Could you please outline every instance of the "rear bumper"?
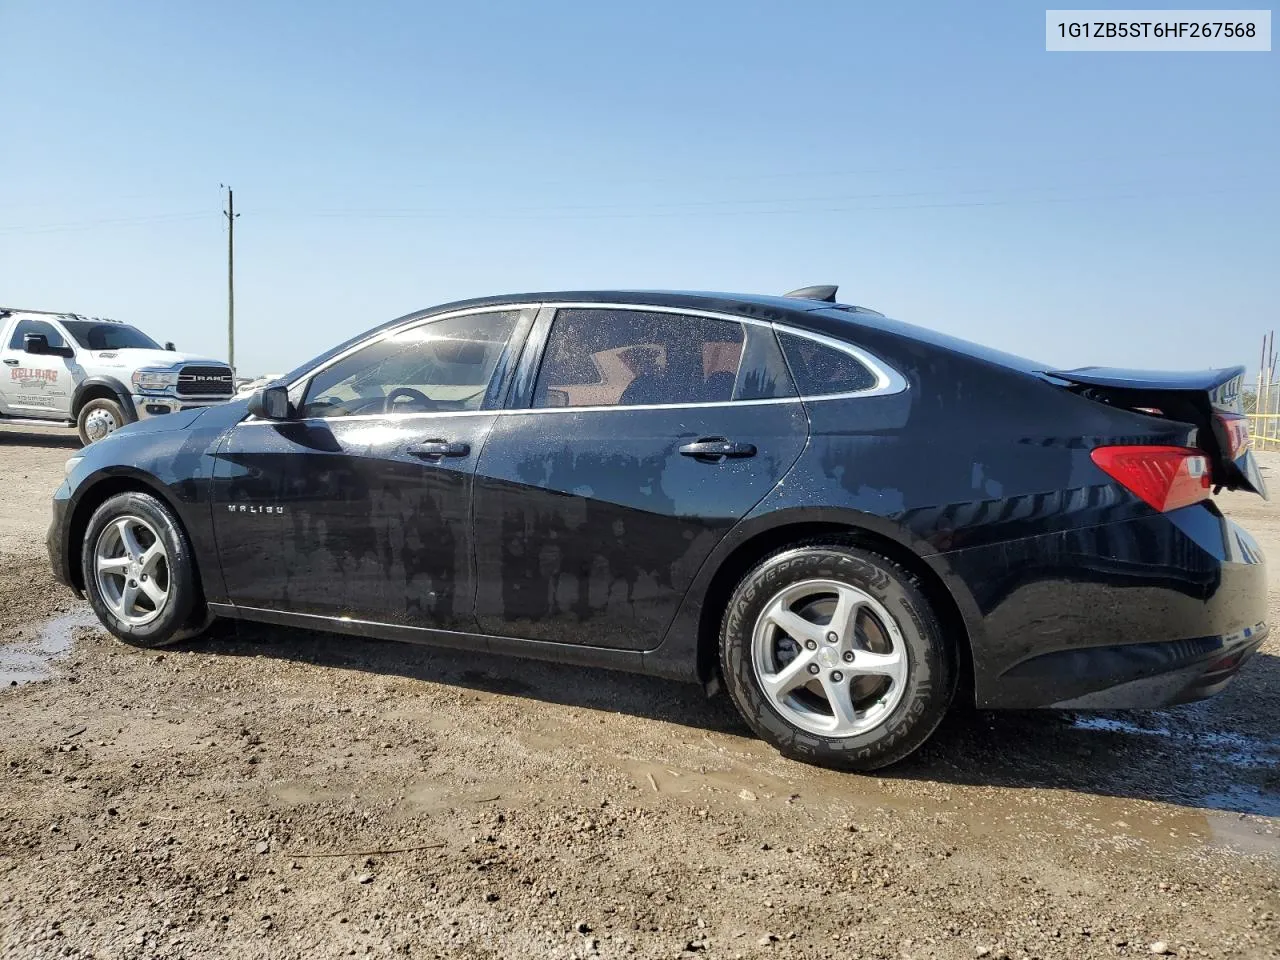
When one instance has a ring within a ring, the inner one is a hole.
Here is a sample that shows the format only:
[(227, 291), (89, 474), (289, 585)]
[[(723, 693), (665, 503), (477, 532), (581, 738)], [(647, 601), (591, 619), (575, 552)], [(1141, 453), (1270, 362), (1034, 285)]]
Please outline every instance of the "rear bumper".
[[(1192, 641), (1171, 641), (1097, 648), (1075, 652), (1078, 657), (1073, 671), (1062, 671), (1056, 681), (1067, 687), (1093, 688), (1101, 681), (1105, 686), (1049, 704), (1053, 708), (1090, 709), (1146, 709), (1200, 700), (1214, 695), (1226, 687), (1266, 638), (1269, 627), (1261, 623), (1232, 635), (1200, 638)], [(1052, 654), (1037, 659), (1047, 660)]]
[(979, 707), (1105, 709), (1158, 707), (1204, 698), (1222, 690), (1267, 637), (1266, 570), (1262, 553), (1249, 534), (1209, 505), (1198, 505), (1169, 513), (951, 553), (934, 559), (941, 572), (960, 578), (971, 591), (970, 631), (974, 658), (975, 701)]

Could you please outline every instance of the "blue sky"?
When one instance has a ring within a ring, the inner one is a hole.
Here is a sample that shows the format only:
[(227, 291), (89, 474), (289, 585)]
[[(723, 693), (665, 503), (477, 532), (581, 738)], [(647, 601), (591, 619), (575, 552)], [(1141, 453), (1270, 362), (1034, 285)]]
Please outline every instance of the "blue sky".
[(353, 333), (404, 312), (455, 298), (534, 289), (657, 287), (781, 292), (801, 285), (838, 281), (845, 299), (960, 336), (1065, 366), (1091, 363), (1182, 368), (1257, 362), (1262, 331), (1280, 324), (1280, 61), (1277, 54), (1051, 54), (1044, 51), (1044, 5), (814, 2), (482, 3), (114, 2), (6, 0), (0, 4), (0, 303), (78, 311), (128, 320), (184, 349), (225, 356), (225, 231), (219, 182), (237, 189), (237, 362), (243, 374), (284, 370)]

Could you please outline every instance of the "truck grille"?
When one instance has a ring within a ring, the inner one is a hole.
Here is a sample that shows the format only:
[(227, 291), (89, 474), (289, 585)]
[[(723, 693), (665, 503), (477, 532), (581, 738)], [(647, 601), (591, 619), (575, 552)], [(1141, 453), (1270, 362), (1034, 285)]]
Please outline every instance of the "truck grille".
[(186, 366), (180, 370), (178, 379), (177, 392), (180, 396), (231, 396), (234, 392), (234, 377), (230, 368), (221, 366)]

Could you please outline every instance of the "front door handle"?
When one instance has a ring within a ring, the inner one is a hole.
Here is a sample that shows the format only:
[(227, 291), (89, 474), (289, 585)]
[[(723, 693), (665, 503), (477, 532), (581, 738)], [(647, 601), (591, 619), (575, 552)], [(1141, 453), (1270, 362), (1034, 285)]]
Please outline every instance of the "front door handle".
[(5, 365), (16, 366), (20, 364), (20, 360), (13, 358), (5, 358), (4, 361)]
[(468, 456), (470, 452), (470, 445), (464, 442), (454, 442), (442, 440), (431, 440), (409, 445), (406, 450), (410, 455), (426, 458), (463, 457)]
[(701, 439), (681, 446), (678, 451), (683, 455), (691, 457), (707, 462), (718, 463), (728, 458), (746, 458), (755, 456), (757, 450), (753, 444), (734, 442), (722, 437), (714, 437)]

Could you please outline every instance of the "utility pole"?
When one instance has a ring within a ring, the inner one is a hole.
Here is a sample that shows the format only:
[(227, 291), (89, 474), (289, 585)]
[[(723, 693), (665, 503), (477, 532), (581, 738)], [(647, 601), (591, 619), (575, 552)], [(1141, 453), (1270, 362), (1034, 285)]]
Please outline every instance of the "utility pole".
[(235, 312), (234, 289), (234, 221), (238, 215), (234, 211), (234, 199), (232, 187), (224, 184), (219, 184), (227, 190), (227, 207), (223, 212), (228, 222), (228, 266), (227, 270), (228, 286), (228, 363), (234, 371), (235, 367), (234, 340), (234, 320)]

